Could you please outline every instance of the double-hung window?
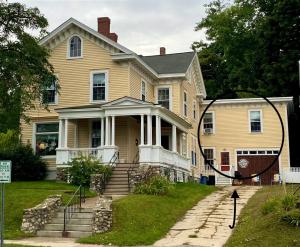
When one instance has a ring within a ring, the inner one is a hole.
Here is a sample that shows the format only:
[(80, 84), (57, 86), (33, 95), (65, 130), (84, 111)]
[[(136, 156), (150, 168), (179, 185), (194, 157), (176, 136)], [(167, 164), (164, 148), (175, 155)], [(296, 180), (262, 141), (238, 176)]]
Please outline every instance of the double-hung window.
[(93, 102), (102, 101), (107, 101), (107, 89), (108, 85), (107, 80), (108, 82), (107, 73), (108, 72), (98, 71), (91, 73), (91, 97)]
[(170, 109), (170, 88), (168, 87), (164, 88), (158, 88), (157, 91), (157, 96), (158, 98), (157, 103), (168, 109)]
[(145, 81), (141, 81), (141, 99), (142, 101), (146, 101), (146, 85)]
[(207, 148), (203, 149), (204, 154), (206, 158), (206, 163), (204, 160), (205, 165), (204, 163), (205, 167), (205, 170), (210, 170), (212, 165), (213, 167), (214, 165), (214, 149), (210, 148)]
[(214, 117), (213, 112), (208, 112), (204, 114), (203, 121), (203, 129), (204, 133), (213, 133), (214, 131)]
[(188, 114), (188, 108), (187, 110), (188, 105), (187, 100), (187, 92), (184, 91), (183, 98), (183, 114), (186, 118)]
[(42, 100), (43, 104), (57, 104), (57, 84), (55, 80), (49, 87), (45, 89), (42, 96)]
[(69, 58), (73, 58), (82, 57), (82, 41), (80, 37), (78, 36), (74, 36), (70, 38), (69, 43)]
[(193, 136), (192, 135), (191, 144), (191, 161), (192, 165), (196, 166), (197, 164), (197, 158), (196, 149), (196, 145), (197, 139)]
[(43, 156), (50, 155), (56, 155), (56, 148), (58, 147), (58, 143), (59, 133), (58, 135), (59, 128), (59, 124), (57, 123), (37, 123), (35, 126), (35, 148), (36, 154)]
[(261, 111), (259, 110), (251, 110), (249, 111), (250, 131), (252, 133), (257, 133), (262, 132)]

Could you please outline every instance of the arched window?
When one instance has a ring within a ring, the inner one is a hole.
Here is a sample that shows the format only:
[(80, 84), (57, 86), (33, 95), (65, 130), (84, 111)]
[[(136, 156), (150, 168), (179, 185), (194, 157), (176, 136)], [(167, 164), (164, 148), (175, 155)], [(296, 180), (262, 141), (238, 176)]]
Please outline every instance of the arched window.
[(82, 53), (82, 48), (81, 50), (82, 46), (81, 48), (82, 43), (81, 38), (77, 36), (73, 36), (70, 40), (69, 47), (69, 57), (81, 57)]

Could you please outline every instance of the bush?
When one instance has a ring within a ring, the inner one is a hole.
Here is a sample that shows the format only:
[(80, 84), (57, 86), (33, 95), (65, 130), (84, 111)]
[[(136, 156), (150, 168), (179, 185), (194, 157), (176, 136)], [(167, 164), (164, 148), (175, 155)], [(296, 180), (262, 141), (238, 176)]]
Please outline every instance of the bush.
[(72, 159), (72, 161), (66, 164), (70, 166), (69, 170), (71, 183), (77, 185), (89, 186), (90, 184), (90, 178), (92, 174), (104, 174), (106, 178), (110, 177), (112, 173), (112, 171), (111, 167), (107, 166), (101, 165), (99, 161), (92, 156), (83, 156), (76, 158)]
[(297, 198), (298, 197), (292, 194), (286, 194), (282, 199), (281, 201), (283, 209), (286, 211), (288, 211), (296, 207)]
[(269, 199), (263, 204), (261, 209), (262, 213), (262, 214), (266, 215), (275, 211), (278, 207), (279, 203), (278, 199), (274, 198), (270, 199)]
[(134, 193), (139, 194), (158, 195), (166, 195), (170, 193), (174, 188), (173, 184), (166, 178), (161, 176), (153, 176), (147, 181), (141, 183), (136, 186), (135, 189)]
[(38, 155), (34, 154), (33, 149), (28, 145), (23, 145), (19, 144), (11, 150), (6, 152), (4, 150), (0, 150), (0, 160), (12, 160), (12, 181), (28, 181), (41, 180), (45, 178), (47, 170), (47, 166), (45, 162)]
[(14, 151), (20, 144), (18, 132), (14, 130), (7, 130), (7, 132), (5, 133), (0, 133), (0, 153), (10, 153)]
[(300, 226), (300, 210), (298, 209), (292, 209), (292, 210), (285, 212), (281, 215), (281, 220), (284, 221), (293, 226), (297, 226), (296, 227)]

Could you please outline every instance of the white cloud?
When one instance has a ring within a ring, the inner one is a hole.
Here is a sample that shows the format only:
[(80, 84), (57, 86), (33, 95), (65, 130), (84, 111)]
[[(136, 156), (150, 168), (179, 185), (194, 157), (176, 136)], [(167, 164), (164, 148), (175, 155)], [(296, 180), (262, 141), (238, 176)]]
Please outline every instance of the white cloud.
[(115, 32), (118, 34), (120, 43), (139, 54), (147, 55), (154, 54), (158, 54), (160, 46), (165, 46), (168, 53), (189, 51), (193, 41), (197, 41), (205, 38), (204, 33), (194, 31), (195, 24), (205, 16), (205, 9), (203, 5), (210, 0), (60, 0), (21, 0), (17, 2), (25, 3), (29, 7), (38, 7), (48, 20), (49, 24), (48, 32), (52, 30), (69, 18), (72, 17), (89, 26), (94, 29), (97, 29), (97, 17), (106, 16), (111, 17), (111, 32)]

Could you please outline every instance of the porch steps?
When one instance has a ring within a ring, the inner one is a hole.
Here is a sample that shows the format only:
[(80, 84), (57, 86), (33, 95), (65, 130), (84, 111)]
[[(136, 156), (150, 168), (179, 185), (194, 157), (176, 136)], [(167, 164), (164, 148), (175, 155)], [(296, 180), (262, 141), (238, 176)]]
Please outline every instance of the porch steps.
[(113, 173), (109, 181), (106, 185), (104, 193), (104, 195), (126, 195), (129, 193), (128, 182), (128, 174), (127, 172), (129, 168), (134, 167), (138, 167), (132, 164), (122, 163), (118, 163), (120, 164), (117, 164), (113, 171)]
[[(92, 235), (92, 230), (93, 212), (91, 208), (84, 208), (72, 214), (72, 218), (69, 221), (66, 227), (67, 237), (73, 238), (77, 238), (86, 237)], [(42, 237), (63, 237), (64, 217), (63, 208), (61, 208), (54, 218), (51, 221), (51, 222), (45, 225), (44, 229), (37, 232), (37, 236)]]
[(215, 180), (216, 178), (215, 184), (221, 186), (227, 186), (232, 185), (232, 180), (229, 178), (222, 176), (216, 176)]

